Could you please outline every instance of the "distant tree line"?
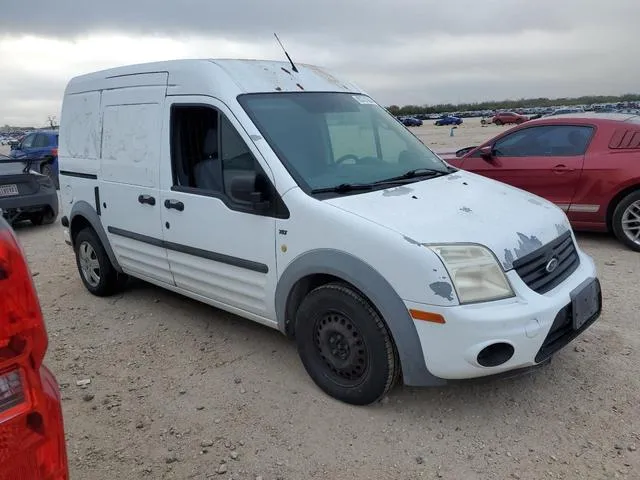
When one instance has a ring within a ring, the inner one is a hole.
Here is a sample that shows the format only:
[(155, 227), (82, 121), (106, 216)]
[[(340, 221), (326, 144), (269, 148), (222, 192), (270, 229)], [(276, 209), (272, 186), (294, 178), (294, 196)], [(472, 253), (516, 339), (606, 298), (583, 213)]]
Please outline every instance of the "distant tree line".
[(538, 98), (496, 101), (491, 101), (471, 103), (426, 105), (421, 106), (415, 105), (406, 105), (401, 107), (397, 105), (392, 105), (387, 107), (389, 112), (395, 115), (428, 114), (444, 112), (494, 110), (507, 110), (521, 108), (550, 107), (555, 106), (589, 105), (593, 104), (610, 103), (631, 102), (640, 101), (640, 94), (635, 94), (629, 93), (619, 96), (585, 96), (573, 98), (548, 98), (542, 97)]

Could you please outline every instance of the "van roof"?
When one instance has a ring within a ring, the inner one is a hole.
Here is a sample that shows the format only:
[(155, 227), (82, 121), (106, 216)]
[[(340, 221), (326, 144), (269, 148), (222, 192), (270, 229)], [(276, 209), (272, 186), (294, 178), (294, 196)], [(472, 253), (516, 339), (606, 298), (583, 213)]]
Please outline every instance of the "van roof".
[[(66, 94), (78, 93), (103, 89), (126, 87), (128, 83), (132, 86), (142, 86), (135, 75), (144, 75), (146, 80), (143, 86), (168, 85), (170, 93), (186, 89), (191, 90), (206, 83), (211, 87), (222, 87), (225, 83), (220, 76), (226, 77), (227, 83), (235, 85), (237, 94), (244, 93), (302, 91), (322, 91), (366, 93), (353, 83), (340, 79), (326, 70), (316, 66), (307, 64), (296, 64), (298, 72), (293, 71), (290, 63), (282, 61), (243, 59), (183, 59), (131, 65), (113, 68), (74, 77), (67, 86)], [(190, 91), (195, 94), (204, 92)]]

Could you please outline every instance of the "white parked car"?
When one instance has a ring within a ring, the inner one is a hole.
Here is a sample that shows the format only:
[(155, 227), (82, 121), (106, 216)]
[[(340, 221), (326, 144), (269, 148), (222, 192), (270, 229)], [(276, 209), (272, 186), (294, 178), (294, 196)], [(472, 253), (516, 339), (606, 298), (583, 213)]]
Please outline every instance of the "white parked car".
[(405, 384), (416, 386), (441, 385), (450, 380), (486, 376), (532, 367), (543, 362), (591, 325), (601, 313), (601, 293), (593, 260), (578, 247), (564, 212), (552, 204), (526, 192), (450, 167), (358, 87), (314, 66), (265, 61), (225, 60), (181, 60), (123, 67), (73, 78), (66, 88), (61, 117), (59, 154), (64, 236), (75, 251), (80, 277), (89, 291), (102, 297), (118, 290), (130, 275), (277, 329), (295, 339), (305, 370), (326, 393), (346, 402), (365, 405), (381, 398), (401, 375)]

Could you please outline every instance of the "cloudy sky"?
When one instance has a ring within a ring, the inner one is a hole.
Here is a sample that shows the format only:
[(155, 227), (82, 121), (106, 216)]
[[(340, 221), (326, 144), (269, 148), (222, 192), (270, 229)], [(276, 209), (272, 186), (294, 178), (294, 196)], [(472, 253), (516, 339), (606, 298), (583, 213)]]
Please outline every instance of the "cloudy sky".
[(357, 82), (383, 104), (425, 104), (542, 96), (577, 96), (583, 94), (617, 94), (640, 91), (639, 35), (640, 0), (339, 0), (173, 0), (38, 0), (0, 2), (0, 124), (44, 124), (48, 115), (59, 115), (61, 97), (67, 80), (74, 75), (117, 65), (174, 58), (283, 58), (272, 34), (276, 30), (295, 61), (322, 65)]

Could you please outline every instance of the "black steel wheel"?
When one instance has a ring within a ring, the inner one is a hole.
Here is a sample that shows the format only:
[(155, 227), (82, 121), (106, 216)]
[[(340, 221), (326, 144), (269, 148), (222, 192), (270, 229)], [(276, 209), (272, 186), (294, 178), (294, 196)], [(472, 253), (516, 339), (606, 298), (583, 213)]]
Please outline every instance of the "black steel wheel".
[(344, 402), (357, 405), (370, 404), (382, 398), (392, 387), (398, 376), (399, 362), (392, 338), (383, 320), (365, 297), (347, 285), (336, 283), (331, 283), (316, 288), (305, 297), (296, 315), (296, 339), (299, 354), (307, 372), (318, 386), (329, 395)]

